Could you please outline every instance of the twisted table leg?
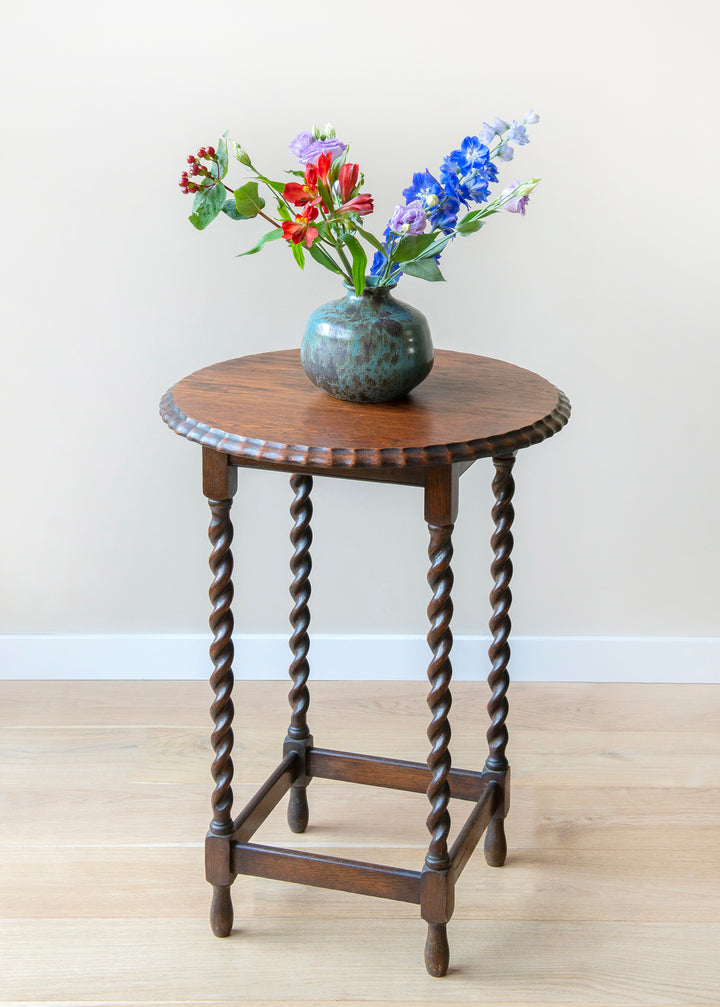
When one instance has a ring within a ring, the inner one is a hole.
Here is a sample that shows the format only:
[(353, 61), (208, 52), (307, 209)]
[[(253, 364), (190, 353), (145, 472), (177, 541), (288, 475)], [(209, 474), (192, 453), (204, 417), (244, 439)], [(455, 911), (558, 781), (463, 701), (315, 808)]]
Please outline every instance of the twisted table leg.
[[(233, 831), (232, 808), (232, 788), (233, 766), (231, 756), (233, 741), (232, 722), (234, 710), (231, 695), (233, 684), (233, 645), (232, 641), (233, 621), (231, 606), (233, 595), (232, 575), (233, 561), (230, 549), (233, 533), (230, 517), (231, 499), (209, 499), (212, 516), (209, 531), (211, 545), (210, 566), (213, 576), (209, 594), (213, 606), (209, 622), (213, 637), (210, 648), (213, 670), (210, 681), (215, 697), (210, 710), (214, 725), (211, 740), (215, 756), (212, 766), (212, 775), (216, 785), (211, 798), (213, 816), (209, 831), (209, 839), (216, 837), (229, 841)], [(231, 932), (233, 921), (233, 910), (229, 885), (215, 885), (210, 914), (211, 926), (216, 936), (225, 937)]]
[[(451, 598), (453, 576), (450, 564), (452, 557), (452, 523), (442, 526), (429, 524), (430, 540), (429, 555), (431, 563), (427, 580), (433, 592), (428, 611), (431, 627), (427, 638), (433, 657), (427, 669), (431, 688), (427, 699), (432, 715), (427, 734), (432, 746), (427, 762), (432, 776), (426, 792), (432, 808), (426, 822), (431, 838), (425, 861), (425, 871), (447, 872), (450, 866), (447, 841), (450, 827), (449, 803), (450, 797), (449, 775), (451, 767), (449, 747), (451, 733), (448, 717), (451, 706), (450, 686), (452, 671), (450, 659), (452, 636), (450, 625), (453, 610)], [(425, 956), (426, 969), (433, 976), (445, 976), (449, 962), (449, 950), (446, 925), (449, 915), (446, 901), (441, 919), (429, 920)], [(442, 901), (447, 899), (447, 873), (437, 888), (442, 893)]]
[[(491, 665), (488, 681), (492, 694), (488, 707), (491, 723), (487, 735), (489, 751), (485, 766), (486, 770), (502, 774), (503, 786), (507, 784), (508, 762), (505, 754), (508, 738), (506, 723), (508, 712), (507, 692), (509, 685), (508, 665), (510, 656), (509, 638), (511, 627), (509, 612), (512, 598), (510, 587), (512, 572), (511, 554), (513, 543), (511, 528), (514, 518), (512, 501), (514, 490), (512, 471), (515, 459), (514, 455), (494, 457), (495, 475), (492, 485), (495, 501), (492, 512), (494, 531), (491, 541), (494, 556), (491, 567), (493, 583), (490, 599), (493, 610), (490, 622), (492, 640), (489, 650)], [(499, 867), (505, 863), (507, 848), (504, 826), (505, 800), (499, 814), (491, 820), (485, 837), (485, 856), (489, 865)]]
[[(289, 671), (292, 681), (289, 699), (292, 712), (284, 749), (298, 751), (304, 763), (306, 751), (313, 743), (307, 722), (310, 697), (307, 685), (309, 674), (308, 652), (310, 615), (309, 611), (311, 559), (310, 555), (312, 507), (310, 496), (313, 484), (312, 475), (292, 475), (290, 481), (294, 496), (290, 512), (294, 522), (290, 538), (294, 550), (290, 565), (294, 577), (290, 589), (294, 604), (290, 617), (293, 629), (290, 642), (293, 659)], [(291, 789), (288, 808), (288, 824), (293, 833), (305, 832), (309, 817), (306, 775), (302, 772)]]

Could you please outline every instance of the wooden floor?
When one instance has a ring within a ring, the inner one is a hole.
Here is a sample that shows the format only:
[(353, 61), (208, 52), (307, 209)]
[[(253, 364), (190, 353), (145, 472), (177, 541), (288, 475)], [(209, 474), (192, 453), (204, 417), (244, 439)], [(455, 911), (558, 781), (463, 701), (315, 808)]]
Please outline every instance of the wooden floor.
[[(514, 684), (511, 688), (510, 742), (513, 782), (507, 867), (491, 870), (478, 849), (458, 884), (455, 915), (450, 925), (451, 967), (445, 980), (428, 978), (423, 965), (425, 926), (412, 905), (243, 877), (234, 886), (236, 928), (227, 940), (214, 939), (208, 925), (209, 890), (204, 880), (202, 842), (209, 818), (209, 687), (201, 683), (0, 683), (0, 1001), (1, 1005), (241, 1005), (245, 1007), (416, 1005), (720, 1005), (720, 686)], [(425, 797), (317, 780), (310, 787), (311, 824), (305, 836), (290, 836), (280, 806), (254, 840), (420, 869), (426, 844)], [(314, 685), (310, 721), (317, 745), (424, 761), (428, 715), (421, 683), (322, 683)], [(277, 682), (236, 685), (236, 811), (277, 764), (288, 719), (285, 687)], [(452, 718), (454, 765), (481, 769), (484, 756), (486, 686), (457, 684)], [(453, 802), (455, 836), (470, 806)]]

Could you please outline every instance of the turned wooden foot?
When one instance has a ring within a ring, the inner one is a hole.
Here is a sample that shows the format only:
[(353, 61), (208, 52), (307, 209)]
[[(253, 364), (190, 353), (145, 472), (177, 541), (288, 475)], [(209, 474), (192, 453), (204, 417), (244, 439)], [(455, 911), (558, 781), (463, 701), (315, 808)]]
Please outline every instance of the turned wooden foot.
[(489, 866), (498, 867), (502, 867), (505, 863), (507, 852), (507, 845), (503, 819), (491, 819), (486, 833), (484, 846), (485, 858)]
[(309, 819), (309, 812), (306, 788), (293, 787), (290, 792), (287, 816), (288, 823), (292, 832), (298, 834), (302, 833), (306, 830)]
[(446, 974), (449, 964), (449, 946), (447, 936), (447, 925), (442, 923), (429, 923), (425, 948), (425, 963), (427, 971), (432, 977), (441, 977)]
[(231, 932), (234, 918), (230, 886), (213, 886), (213, 894), (210, 912), (210, 922), (213, 933), (220, 938), (227, 937)]

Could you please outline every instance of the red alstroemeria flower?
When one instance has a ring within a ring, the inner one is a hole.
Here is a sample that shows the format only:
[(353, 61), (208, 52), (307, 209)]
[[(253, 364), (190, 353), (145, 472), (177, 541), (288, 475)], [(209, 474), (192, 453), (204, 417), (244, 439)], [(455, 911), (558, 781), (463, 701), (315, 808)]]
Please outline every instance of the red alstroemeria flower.
[(304, 173), (305, 183), (303, 184), (292, 182), (286, 184), (282, 194), (285, 199), (297, 206), (314, 205), (320, 201), (320, 198), (317, 187), (317, 176), (318, 174), (316, 166), (312, 164), (307, 164)]
[(319, 235), (318, 228), (311, 226), (311, 222), (318, 216), (318, 211), (316, 205), (306, 207), (304, 214), (297, 214), (294, 222), (290, 221), (286, 221), (282, 223), (283, 236), (286, 240), (295, 244), (304, 243), (307, 248), (310, 248)]
[(317, 175), (326, 187), (327, 186), (329, 173), (332, 162), (332, 152), (327, 152), (320, 155), (317, 161)]
[(352, 212), (362, 215), (366, 215), (372, 213), (374, 209), (373, 198), (370, 194), (359, 194), (341, 206), (340, 206), (337, 213)]
[(338, 184), (341, 200), (344, 204), (350, 199), (357, 184), (359, 173), (359, 165), (346, 163), (341, 167), (338, 177)]

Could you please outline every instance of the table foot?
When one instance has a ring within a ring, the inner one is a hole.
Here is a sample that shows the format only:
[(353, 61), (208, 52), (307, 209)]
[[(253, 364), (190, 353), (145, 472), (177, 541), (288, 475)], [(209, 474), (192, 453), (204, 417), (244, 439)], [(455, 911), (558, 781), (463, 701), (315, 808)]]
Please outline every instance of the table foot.
[(298, 834), (305, 832), (309, 821), (309, 810), (307, 796), (306, 787), (293, 787), (290, 792), (287, 814), (288, 825), (293, 833)]
[(428, 927), (424, 958), (427, 971), (432, 977), (443, 977), (447, 972), (449, 964), (449, 946), (447, 936), (447, 925), (442, 923), (429, 923)]
[(234, 918), (230, 886), (213, 886), (213, 894), (210, 912), (210, 921), (212, 930), (215, 936), (221, 938), (227, 937), (231, 932)]
[(507, 852), (507, 845), (504, 827), (504, 821), (500, 818), (495, 818), (490, 821), (485, 838), (484, 848), (485, 858), (488, 865), (494, 867), (502, 867), (505, 863)]

